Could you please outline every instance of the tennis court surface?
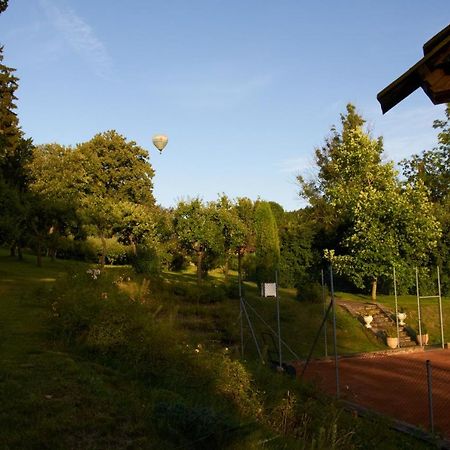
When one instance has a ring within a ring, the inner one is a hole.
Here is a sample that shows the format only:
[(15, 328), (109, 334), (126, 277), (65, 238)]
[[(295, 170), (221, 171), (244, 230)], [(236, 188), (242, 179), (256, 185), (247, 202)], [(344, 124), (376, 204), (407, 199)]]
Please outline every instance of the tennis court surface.
[[(393, 353), (380, 355), (372, 354), (361, 356), (340, 358), (338, 363), (340, 398), (401, 421), (426, 429), (431, 431), (431, 417), (429, 404), (430, 392), (432, 403), (432, 417), (435, 431), (450, 440), (450, 350), (440, 349), (409, 353)], [(336, 395), (336, 371), (334, 359), (310, 361), (304, 375), (305, 379), (316, 383), (320, 389), (332, 395)], [(301, 373), (302, 365), (298, 364), (296, 373)], [(427, 359), (430, 368), (427, 375)]]

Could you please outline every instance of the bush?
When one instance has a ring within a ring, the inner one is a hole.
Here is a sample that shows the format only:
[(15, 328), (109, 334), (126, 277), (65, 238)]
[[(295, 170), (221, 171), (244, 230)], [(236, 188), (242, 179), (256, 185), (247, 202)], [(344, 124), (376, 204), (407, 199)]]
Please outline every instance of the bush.
[(185, 296), (187, 300), (193, 302), (197, 302), (201, 304), (211, 304), (218, 303), (224, 301), (227, 297), (225, 290), (225, 288), (219, 285), (205, 283), (201, 285), (187, 285), (185, 291)]
[[(63, 237), (58, 240), (57, 254), (60, 258), (83, 260), (88, 262), (99, 263), (99, 256), (102, 251), (102, 246), (101, 239), (96, 237), (91, 236), (84, 240), (76, 240), (71, 237)], [(107, 264), (124, 264), (128, 263), (130, 247), (122, 244), (115, 237), (106, 239), (106, 260)]]
[(211, 408), (203, 406), (193, 406), (180, 399), (176, 401), (172, 398), (167, 401), (158, 401), (154, 404), (153, 413), (156, 424), (157, 430), (164, 436), (180, 445), (185, 445), (189, 446), (195, 443), (195, 448), (201, 449), (218, 448), (222, 448), (236, 438), (235, 430), (237, 426), (236, 422)]
[[(300, 301), (305, 301), (313, 303), (323, 303), (323, 294), (322, 285), (317, 282), (308, 282), (297, 287), (297, 299)], [(326, 287), (325, 290), (325, 298), (327, 298), (328, 294)]]
[(186, 269), (188, 266), (188, 262), (185, 256), (181, 253), (177, 253), (173, 254), (171, 259), (169, 263), (169, 270), (176, 272), (179, 272)]
[(134, 255), (131, 259), (131, 263), (133, 268), (135, 272), (139, 274), (150, 275), (154, 275), (160, 272), (160, 262), (156, 250), (152, 248), (145, 246), (139, 246), (137, 249), (137, 255)]
[(247, 370), (242, 363), (236, 360), (232, 360), (228, 357), (224, 357), (220, 364), (216, 364), (217, 369), (216, 380), (216, 390), (226, 397), (238, 410), (243, 415), (248, 415), (254, 417), (261, 417), (263, 410), (263, 406), (257, 391), (253, 386), (252, 378)]
[(239, 299), (239, 284), (236, 282), (228, 281), (224, 286), (225, 292), (228, 298), (233, 299)]

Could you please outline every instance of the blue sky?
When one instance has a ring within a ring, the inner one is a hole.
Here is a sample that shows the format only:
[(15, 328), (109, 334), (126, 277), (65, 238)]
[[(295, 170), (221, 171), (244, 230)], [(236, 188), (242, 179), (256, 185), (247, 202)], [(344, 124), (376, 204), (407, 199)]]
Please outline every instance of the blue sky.
[[(422, 57), (422, 44), (448, 24), (450, 13), (449, 0), (412, 0), (380, 1), (358, 0), (307, 2), (296, 0), (131, 0), (124, 2), (109, 0), (10, 0), (9, 8), (0, 17), (0, 41), (4, 46), (4, 63), (15, 68), (20, 79), (18, 110), (23, 131), (37, 144), (51, 142), (72, 145), (89, 139), (98, 132), (114, 129), (149, 150), (156, 174), (154, 179), (156, 200), (164, 206), (174, 205), (178, 199), (199, 195), (206, 200), (214, 199), (218, 193), (277, 201), (289, 211), (303, 206), (295, 181), (296, 174), (313, 174), (313, 149), (321, 145), (348, 102), (353, 102), (366, 119), (374, 135), (384, 135), (386, 157), (396, 161), (434, 145), (437, 139), (431, 121), (443, 116), (443, 106), (435, 107), (420, 89), (383, 117), (375, 95)], [(151, 136), (158, 133), (167, 133), (170, 142), (161, 156), (152, 148)]]

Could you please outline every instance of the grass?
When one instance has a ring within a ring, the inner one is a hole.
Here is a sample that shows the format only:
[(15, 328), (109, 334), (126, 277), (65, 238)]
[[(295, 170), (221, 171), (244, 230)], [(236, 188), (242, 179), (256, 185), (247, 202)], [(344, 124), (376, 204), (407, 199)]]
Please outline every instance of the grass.
[[(430, 338), (430, 345), (441, 345), (440, 315), (438, 298), (433, 299), (420, 299), (421, 313), (421, 321), (426, 324)], [(417, 297), (414, 295), (399, 295), (397, 299), (398, 301), (398, 309), (403, 308), (407, 314), (406, 324), (411, 328), (412, 332), (418, 332), (418, 327), (417, 323), (418, 317)], [(450, 297), (442, 297), (442, 308), (444, 335), (444, 343), (450, 339)], [(371, 302), (370, 296), (349, 294), (347, 293), (338, 292), (336, 297), (361, 302)], [(395, 299), (394, 295), (377, 295), (377, 302), (388, 307), (393, 311), (395, 310)]]
[[(186, 413), (202, 411), (201, 405), (206, 404), (219, 410), (230, 411), (219, 393), (200, 387), (187, 368), (175, 367), (164, 388), (161, 380), (152, 381), (139, 378), (118, 361), (110, 361), (66, 344), (48, 332), (52, 311), (49, 306), (63, 292), (75, 289), (62, 276), (67, 271), (85, 272), (89, 266), (82, 263), (44, 260), (44, 268), (37, 268), (33, 259), (17, 262), (0, 249), (0, 343), (0, 448), (9, 449), (150, 449), (201, 448), (201, 443), (188, 447), (175, 442), (172, 436), (162, 433), (155, 416), (155, 399), (184, 397), (194, 405)], [(283, 427), (290, 423), (298, 437), (294, 440), (282, 434), (288, 431), (279, 429), (277, 436), (264, 425), (250, 425), (250, 430), (238, 438), (237, 443), (226, 448), (309, 449), (314, 441), (323, 443), (323, 448), (330, 448), (333, 439), (331, 431), (335, 425), (345, 430), (336, 442), (336, 448), (397, 448), (401, 440), (405, 448), (424, 448), (421, 444), (386, 430), (385, 424), (366, 423), (339, 412), (328, 400), (314, 400), (307, 395), (297, 406), (300, 416), (287, 416), (283, 401), (287, 391), (301, 395), (296, 381), (275, 374), (256, 362), (250, 338), (246, 329), (246, 368), (256, 384), (267, 411), (274, 410), (269, 416), (274, 420), (281, 414)], [(182, 274), (166, 273), (162, 279), (150, 281), (149, 289), (161, 308), (150, 308), (161, 322), (168, 323), (178, 339), (193, 348), (200, 343), (218, 353), (228, 344), (237, 355), (239, 342), (239, 303), (235, 298), (211, 304), (201, 304), (173, 295), (173, 286), (182, 283), (195, 287), (195, 274), (187, 272)], [(302, 304), (296, 301), (294, 290), (281, 290), (282, 336), (296, 352), (306, 355), (321, 317), (322, 305)], [(355, 326), (348, 315), (338, 312), (339, 351), (378, 347), (359, 325)], [(274, 300), (258, 298), (255, 285), (246, 283), (246, 296), (249, 303), (275, 328)], [(123, 283), (117, 295), (124, 295), (138, 302), (145, 299), (145, 282), (135, 276), (132, 281)], [(107, 269), (108, 281), (130, 273), (127, 267)], [(220, 272), (213, 272), (210, 279), (217, 284), (224, 283)], [(258, 337), (264, 327), (254, 319)], [(299, 425), (296, 417), (302, 417), (306, 422)], [(239, 380), (230, 384), (226, 389), (239, 384)], [(109, 281), (111, 293), (116, 289)], [(360, 341), (355, 348), (354, 338)], [(80, 292), (80, 303), (84, 300)]]
[[(282, 338), (295, 354), (302, 358), (307, 356), (318, 331), (323, 317), (324, 305), (297, 301), (295, 289), (283, 289), (279, 291), (280, 297), (280, 318)], [(205, 334), (210, 333), (209, 340), (228, 341), (228, 345), (233, 346), (238, 357), (240, 341), (240, 314), (238, 298), (223, 303), (203, 306), (200, 313), (195, 305), (177, 304), (177, 313), (180, 318), (188, 327), (197, 325), (197, 330), (204, 331), (197, 335), (197, 339), (205, 338)], [(345, 311), (338, 308), (337, 313), (337, 332), (338, 354), (344, 354), (373, 351), (385, 348), (384, 344), (375, 337)], [(252, 310), (248, 307), (248, 313), (258, 341), (262, 346), (262, 333), (269, 331), (268, 325), (277, 332), (276, 303), (273, 298), (261, 298), (255, 284), (247, 281), (244, 285), (244, 296), (249, 305), (260, 315), (267, 325), (262, 322)], [(245, 355), (251, 359), (257, 358), (256, 347), (246, 318), (244, 318)], [(163, 274), (171, 282), (183, 282), (195, 287), (196, 281), (195, 271), (189, 271), (181, 274), (173, 273)], [(321, 357), (325, 355), (325, 340), (323, 332), (315, 348), (314, 357)], [(220, 270), (210, 272), (209, 279), (220, 285), (224, 283), (223, 276)], [(330, 319), (327, 325), (328, 354), (333, 351), (332, 342), (332, 324)], [(282, 350), (287, 360), (295, 359), (294, 355), (284, 346)], [(220, 334), (220, 330), (225, 322), (228, 334), (226, 340)], [(229, 282), (237, 283), (237, 273), (231, 272), (229, 276)], [(213, 333), (219, 329), (219, 333)]]
[(145, 420), (134, 423), (132, 415), (145, 417), (145, 396), (142, 389), (130, 383), (121, 373), (81, 358), (49, 342), (46, 327), (48, 311), (44, 304), (44, 298), (49, 295), (51, 286), (55, 279), (68, 268), (84, 266), (80, 264), (45, 261), (45, 268), (36, 268), (34, 260), (19, 262), (11, 259), (3, 251), (0, 255), (0, 274), (2, 282), (0, 289), (0, 324), (1, 334), (0, 343), (0, 442), (3, 449), (52, 449), (127, 448), (127, 440), (139, 435), (145, 448), (160, 448), (154, 434), (144, 430), (145, 425), (151, 430), (151, 424), (145, 424)]

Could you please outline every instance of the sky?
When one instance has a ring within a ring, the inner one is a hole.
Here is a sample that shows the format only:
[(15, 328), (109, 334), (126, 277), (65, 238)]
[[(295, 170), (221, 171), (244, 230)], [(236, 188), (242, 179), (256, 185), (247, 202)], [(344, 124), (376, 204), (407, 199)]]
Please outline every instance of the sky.
[[(276, 201), (289, 211), (305, 206), (298, 194), (296, 175), (314, 176), (314, 149), (322, 145), (332, 126), (339, 124), (347, 103), (352, 102), (365, 119), (373, 135), (384, 137), (386, 159), (397, 161), (436, 145), (436, 131), (432, 127), (433, 120), (444, 117), (444, 107), (433, 105), (421, 88), (383, 116), (375, 95), (421, 58), (423, 44), (448, 24), (450, 19), (449, 0), (345, 0), (341, 1), (259, 0), (18, 0), (10, 0), (8, 9), (0, 16), (0, 42), (4, 47), (4, 64), (16, 68), (19, 81), (17, 109), (22, 129), (37, 144), (53, 142), (71, 146), (88, 140), (98, 133), (113, 129), (148, 150), (155, 173), (154, 194), (158, 203), (167, 207), (176, 205), (178, 200), (199, 196), (208, 202), (224, 192), (229, 196)], [(161, 132), (169, 137), (169, 143), (161, 156), (152, 145), (152, 136)]]

